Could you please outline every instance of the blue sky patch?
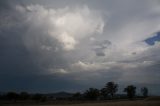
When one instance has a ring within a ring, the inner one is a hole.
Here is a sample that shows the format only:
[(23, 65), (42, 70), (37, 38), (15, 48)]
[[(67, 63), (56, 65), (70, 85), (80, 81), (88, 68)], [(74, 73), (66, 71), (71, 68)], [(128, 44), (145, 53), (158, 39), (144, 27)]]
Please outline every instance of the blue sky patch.
[(158, 32), (154, 35), (157, 35), (146, 39), (145, 42), (150, 45), (154, 45), (156, 41), (160, 41), (160, 32)]

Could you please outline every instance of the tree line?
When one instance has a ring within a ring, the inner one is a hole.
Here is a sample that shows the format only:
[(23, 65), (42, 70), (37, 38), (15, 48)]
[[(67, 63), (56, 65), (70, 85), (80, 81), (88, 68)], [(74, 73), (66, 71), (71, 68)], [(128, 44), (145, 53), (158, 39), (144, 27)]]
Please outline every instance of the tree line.
[[(117, 94), (118, 88), (118, 84), (117, 84), (113, 82), (107, 82), (109, 83), (105, 83), (107, 84), (101, 89), (100, 90), (96, 88), (90, 88), (84, 92), (84, 96), (88, 99), (92, 100), (103, 99), (101, 100), (110, 99), (118, 98), (120, 99), (123, 97), (121, 96), (117, 97), (116, 92)], [(125, 92), (127, 96), (127, 98), (131, 100), (136, 97), (136, 86), (132, 85), (128, 85), (128, 86), (124, 88), (123, 92)], [(148, 95), (148, 88), (146, 87), (142, 87), (140, 90), (142, 94), (142, 97), (147, 97)]]
[[(29, 100), (40, 101), (55, 100), (59, 99), (76, 100), (102, 100), (115, 99), (123, 99), (123, 96), (126, 98), (126, 97), (131, 100), (135, 98), (136, 96), (136, 86), (132, 85), (129, 85), (124, 88), (123, 92), (124, 92), (127, 94), (122, 96), (117, 96), (118, 88), (118, 84), (117, 84), (114, 82), (107, 82), (104, 87), (100, 89), (94, 88), (90, 88), (86, 90), (86, 91), (82, 93), (78, 92), (73, 94), (72, 95), (71, 97), (57, 98), (53, 98), (55, 97), (48, 96), (44, 94), (37, 94), (39, 93), (34, 94), (30, 94), (26, 92), (17, 93), (15, 92), (9, 92), (5, 94), (1, 94), (0, 96), (0, 100), (8, 100), (12, 101), (21, 100)], [(148, 89), (147, 87), (143, 87), (140, 89), (143, 97), (147, 97), (148, 95)]]

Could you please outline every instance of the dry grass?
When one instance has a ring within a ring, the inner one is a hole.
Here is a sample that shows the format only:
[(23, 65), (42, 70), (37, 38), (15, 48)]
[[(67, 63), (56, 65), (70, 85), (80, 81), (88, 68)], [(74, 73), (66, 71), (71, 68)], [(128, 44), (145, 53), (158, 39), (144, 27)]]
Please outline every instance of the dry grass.
[(151, 101), (153, 102), (149, 101), (151, 102), (139, 101), (123, 101), (121, 102), (104, 103), (95, 103), (81, 104), (71, 105), (74, 106), (160, 106), (160, 102), (156, 101), (158, 102), (153, 101), (155, 102)]
[(64, 105), (66, 104), (62, 105), (50, 105), (52, 104), (48, 105), (23, 105), (25, 104), (21, 105), (20, 104), (18, 105), (12, 105), (14, 104), (10, 105), (12, 104), (8, 105), (2, 105), (5, 106), (160, 106), (160, 101), (146, 101), (140, 100), (138, 101), (124, 101), (114, 102), (110, 102), (96, 103), (87, 103), (75, 104), (71, 104), (67, 105), (69, 104)]
[(160, 97), (158, 96), (152, 96), (154, 97), (149, 97), (144, 100), (148, 101), (160, 101)]

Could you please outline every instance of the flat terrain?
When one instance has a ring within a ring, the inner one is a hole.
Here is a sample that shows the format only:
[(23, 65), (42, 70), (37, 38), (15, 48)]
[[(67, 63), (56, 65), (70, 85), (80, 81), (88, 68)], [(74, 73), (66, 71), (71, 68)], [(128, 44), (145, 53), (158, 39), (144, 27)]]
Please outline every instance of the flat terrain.
[(37, 104), (33, 105), (31, 105), (27, 104), (29, 105), (21, 104), (5, 104), (0, 106), (160, 106), (160, 101), (149, 101), (139, 100), (137, 101), (119, 101), (115, 102), (117, 101), (113, 102), (107, 102), (93, 103), (86, 103), (72, 104), (62, 104), (64, 105), (59, 104), (55, 105), (57, 104), (48, 104), (50, 105), (46, 104), (41, 104), (37, 105), (39, 104), (35, 105)]

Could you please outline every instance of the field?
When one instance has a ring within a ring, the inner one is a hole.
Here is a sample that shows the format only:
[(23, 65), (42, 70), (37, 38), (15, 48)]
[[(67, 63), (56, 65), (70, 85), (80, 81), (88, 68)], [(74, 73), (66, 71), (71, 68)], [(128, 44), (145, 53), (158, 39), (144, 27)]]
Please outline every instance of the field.
[(154, 101), (155, 100), (149, 101), (142, 100), (138, 100), (136, 101), (116, 101), (102, 102), (98, 102), (90, 103), (92, 102), (88, 103), (90, 102), (86, 103), (79, 103), (75, 104), (77, 103), (71, 104), (63, 104), (65, 103), (61, 104), (33, 104), (35, 105), (27, 104), (4, 104), (0, 106), (160, 106), (160, 102), (159, 100), (157, 101), (158, 100)]

